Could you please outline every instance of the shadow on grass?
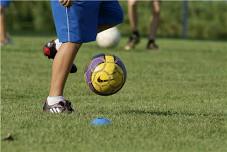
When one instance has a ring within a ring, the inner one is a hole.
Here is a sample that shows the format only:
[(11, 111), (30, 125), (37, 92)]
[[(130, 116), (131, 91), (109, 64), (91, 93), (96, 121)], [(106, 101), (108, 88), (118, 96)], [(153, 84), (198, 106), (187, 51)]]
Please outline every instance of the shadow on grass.
[(143, 115), (160, 116), (185, 116), (189, 117), (192, 116), (195, 117), (193, 116), (201, 117), (199, 116), (206, 117), (222, 117), (227, 116), (226, 114), (222, 113), (212, 114), (214, 113), (200, 113), (184, 112), (168, 111), (155, 111), (139, 110), (129, 110), (125, 111), (119, 112), (119, 114), (132, 114)]

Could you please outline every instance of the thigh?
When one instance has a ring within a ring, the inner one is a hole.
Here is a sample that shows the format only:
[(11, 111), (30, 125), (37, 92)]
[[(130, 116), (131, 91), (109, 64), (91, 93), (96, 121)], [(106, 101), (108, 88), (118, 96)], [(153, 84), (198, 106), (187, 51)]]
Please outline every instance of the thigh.
[(72, 6), (67, 8), (67, 7), (62, 6), (58, 1), (51, 1), (52, 12), (53, 14), (55, 26), (59, 40), (62, 42), (71, 42), (80, 43), (87, 42), (95, 40), (97, 32), (98, 21), (100, 2), (98, 1), (90, 1), (76, 0), (78, 1), (73, 1), (73, 2)]
[(112, 0), (114, 1), (102, 1), (100, 5), (99, 16), (98, 20), (98, 24), (99, 26), (108, 25), (112, 25), (110, 26), (116, 25), (123, 22), (123, 12), (121, 7), (118, 1), (116, 0)]
[(9, 6), (10, 2), (10, 0), (0, 0), (0, 7), (1, 7), (5, 8)]

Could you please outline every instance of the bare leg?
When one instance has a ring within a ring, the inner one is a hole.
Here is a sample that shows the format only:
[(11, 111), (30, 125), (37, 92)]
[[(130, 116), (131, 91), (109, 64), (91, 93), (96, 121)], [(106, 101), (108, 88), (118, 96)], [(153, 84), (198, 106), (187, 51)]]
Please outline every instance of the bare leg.
[(129, 37), (129, 39), (125, 47), (125, 50), (129, 50), (134, 48), (136, 45), (137, 44), (138, 44), (140, 40), (140, 36), (139, 34), (137, 24), (138, 26), (137, 18), (138, 20), (137, 15), (137, 0), (128, 0), (128, 13), (130, 24), (130, 26), (132, 33)]
[(131, 29), (134, 33), (134, 31), (138, 31), (137, 24), (138, 24), (137, 21), (137, 0), (128, 0), (128, 13), (130, 24)]
[(1, 7), (0, 8), (0, 43), (4, 44), (5, 40), (6, 42), (7, 36), (6, 32), (5, 19), (5, 8)]
[(156, 35), (156, 34), (158, 27), (160, 16), (160, 4), (159, 0), (153, 0), (151, 4), (152, 6), (153, 18), (150, 25), (150, 30), (148, 39), (147, 48), (147, 49), (152, 50), (156, 50), (158, 49), (158, 45), (155, 43)]
[(81, 45), (76, 43), (66, 42), (68, 43), (63, 43), (58, 51), (58, 52), (55, 57), (53, 62), (52, 69), (51, 85), (50, 89), (49, 96), (63, 96), (63, 90), (70, 70), (73, 63), (75, 57)]
[(151, 6), (152, 4), (152, 8), (153, 18), (151, 22), (150, 27), (149, 39), (151, 39), (155, 40), (156, 36), (156, 33), (157, 31), (160, 18), (160, 4), (159, 0), (153, 0)]
[[(53, 62), (52, 69), (51, 85), (50, 89), (49, 96), (63, 96), (63, 91), (68, 75), (73, 63), (75, 57), (81, 45), (82, 44), (68, 42), (67, 43), (63, 43), (56, 54), (56, 55)], [(99, 27), (99, 31), (101, 31), (105, 30), (114, 26), (115, 25), (104, 25)]]

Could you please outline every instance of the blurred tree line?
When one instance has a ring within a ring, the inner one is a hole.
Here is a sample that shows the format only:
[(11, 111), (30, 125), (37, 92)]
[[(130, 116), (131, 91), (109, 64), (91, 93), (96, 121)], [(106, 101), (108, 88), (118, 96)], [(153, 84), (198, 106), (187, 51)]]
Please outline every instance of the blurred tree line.
[[(188, 35), (189, 38), (204, 39), (227, 39), (227, 1), (194, 1), (189, 2)], [(50, 33), (54, 33), (55, 31), (49, 1), (13, 1), (7, 12), (7, 25), (12, 34), (14, 32), (18, 32), (25, 33), (23, 32)], [(158, 36), (163, 37), (181, 37), (182, 31), (182, 2), (178, 1), (179, 2), (161, 1), (161, 19), (160, 26), (158, 32)], [(149, 26), (152, 15), (150, 2), (146, 1), (139, 1), (138, 5), (139, 21), (139, 27), (141, 34), (145, 36), (148, 31)], [(121, 4), (125, 13), (125, 22), (119, 26), (122, 34), (130, 34), (129, 21), (127, 15), (127, 5), (126, 1), (120, 1)]]

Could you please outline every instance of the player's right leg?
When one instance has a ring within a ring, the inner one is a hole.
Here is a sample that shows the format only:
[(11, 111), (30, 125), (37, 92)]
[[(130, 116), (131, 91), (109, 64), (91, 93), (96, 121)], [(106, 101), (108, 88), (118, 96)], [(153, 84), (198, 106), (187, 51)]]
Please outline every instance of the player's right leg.
[(6, 34), (5, 21), (5, 8), (1, 6), (0, 7), (0, 43), (2, 46), (5, 42), (6, 38)]
[(10, 43), (10, 40), (8, 36), (7, 35), (7, 31), (5, 23), (5, 12), (7, 7), (9, 6), (10, 2), (9, 0), (5, 0), (3, 1), (1, 0), (0, 5), (0, 44), (1, 46), (6, 44)]
[(100, 32), (115, 26), (123, 22), (123, 12), (121, 7), (118, 1), (117, 0), (113, 0), (111, 1), (102, 1), (100, 4), (99, 10), (98, 23), (98, 32)]
[(130, 26), (132, 33), (130, 36), (128, 41), (125, 47), (125, 50), (129, 50), (132, 49), (137, 45), (135, 44), (138, 44), (140, 40), (140, 36), (138, 30), (138, 25), (137, 18), (138, 20), (137, 13), (137, 0), (128, 0), (128, 13), (130, 24)]
[(150, 26), (150, 30), (148, 38), (147, 49), (157, 50), (158, 49), (158, 45), (155, 43), (157, 30), (158, 29), (158, 25), (160, 20), (160, 1), (158, 0), (154, 0), (151, 2), (152, 8), (152, 12), (153, 16)]

